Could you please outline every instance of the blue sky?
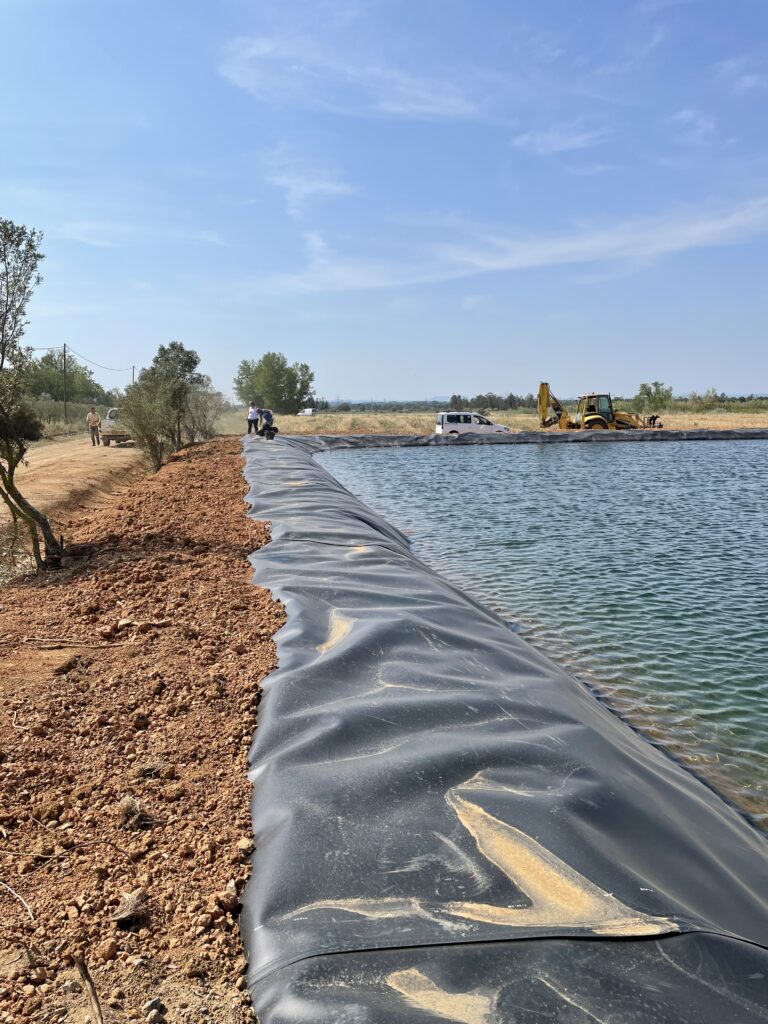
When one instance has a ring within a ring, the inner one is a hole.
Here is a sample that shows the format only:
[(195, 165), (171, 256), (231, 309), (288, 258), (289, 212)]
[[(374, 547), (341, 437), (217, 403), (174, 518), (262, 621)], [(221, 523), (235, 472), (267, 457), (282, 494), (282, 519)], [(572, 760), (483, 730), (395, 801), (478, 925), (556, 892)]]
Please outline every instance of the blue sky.
[[(365, 399), (533, 389), (544, 378), (563, 396), (594, 388), (632, 395), (642, 381), (661, 379), (680, 393), (714, 386), (730, 393), (768, 392), (768, 5), (762, 0), (590, 0), (408, 0), (246, 2), (242, 0), (0, 0), (4, 87), (0, 118), (0, 215), (39, 228), (45, 233), (44, 282), (31, 306), (30, 345), (68, 343), (82, 354), (109, 366), (146, 365), (159, 345), (175, 338), (200, 352), (204, 368), (227, 393), (238, 362), (274, 349), (314, 367), (319, 395)], [(104, 383), (121, 384), (126, 377), (101, 373)]]

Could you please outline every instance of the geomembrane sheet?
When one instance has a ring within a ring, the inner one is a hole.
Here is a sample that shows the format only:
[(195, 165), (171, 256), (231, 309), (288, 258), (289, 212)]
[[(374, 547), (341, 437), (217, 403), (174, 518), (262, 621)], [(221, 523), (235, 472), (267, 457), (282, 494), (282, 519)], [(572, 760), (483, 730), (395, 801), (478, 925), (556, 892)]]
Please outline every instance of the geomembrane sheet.
[[(632, 731), (580, 684), (511, 631), (503, 620), (414, 558), (407, 539), (348, 492), (312, 458), (327, 448), (404, 442), (385, 438), (282, 438), (244, 441), (251, 516), (272, 522), (272, 541), (252, 556), (256, 580), (286, 604), (287, 623), (276, 636), (280, 666), (265, 679), (251, 761), (255, 852), (242, 918), (253, 1004), (263, 1024), (306, 1021), (414, 1022), (452, 1020), (491, 1024), (496, 1021), (641, 1022), (768, 1021), (768, 843), (742, 815), (676, 762)], [(601, 442), (638, 434), (591, 434)], [(456, 447), (474, 439), (436, 439)]]

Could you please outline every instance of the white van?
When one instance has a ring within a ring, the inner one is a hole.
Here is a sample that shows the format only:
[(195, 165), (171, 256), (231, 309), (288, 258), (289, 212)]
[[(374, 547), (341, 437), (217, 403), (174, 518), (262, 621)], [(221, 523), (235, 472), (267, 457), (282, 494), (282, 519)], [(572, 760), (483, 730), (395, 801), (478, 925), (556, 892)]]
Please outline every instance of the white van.
[(318, 413), (316, 408), (304, 408), (297, 412), (296, 416), (314, 416)]
[(475, 412), (459, 412), (450, 411), (446, 412), (438, 412), (436, 417), (435, 434), (455, 435), (467, 433), (500, 433), (509, 432), (509, 427), (503, 424), (495, 423)]

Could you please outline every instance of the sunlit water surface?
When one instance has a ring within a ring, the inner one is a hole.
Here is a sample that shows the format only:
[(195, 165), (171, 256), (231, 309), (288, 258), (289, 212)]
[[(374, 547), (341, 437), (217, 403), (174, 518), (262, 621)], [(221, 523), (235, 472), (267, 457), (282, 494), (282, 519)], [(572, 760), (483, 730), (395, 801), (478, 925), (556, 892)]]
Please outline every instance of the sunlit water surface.
[(768, 441), (556, 445), (469, 446), (453, 449), (374, 449), (333, 452), (320, 457), (323, 464), (341, 483), (410, 537), (415, 555), (507, 618), (524, 637), (601, 694), (621, 716), (684, 762), (768, 829)]

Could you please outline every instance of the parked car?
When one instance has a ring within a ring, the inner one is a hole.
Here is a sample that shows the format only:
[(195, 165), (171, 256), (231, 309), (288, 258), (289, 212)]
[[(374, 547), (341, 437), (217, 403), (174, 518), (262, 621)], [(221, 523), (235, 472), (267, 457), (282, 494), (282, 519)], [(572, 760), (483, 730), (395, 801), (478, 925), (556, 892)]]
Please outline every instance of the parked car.
[(117, 444), (126, 442), (131, 439), (130, 433), (119, 423), (119, 410), (116, 408), (111, 408), (103, 419), (100, 431), (101, 441), (104, 446), (108, 446), (113, 442)]
[(436, 434), (456, 435), (467, 433), (500, 433), (509, 432), (509, 426), (493, 422), (484, 416), (476, 412), (466, 412), (446, 411), (448, 412), (437, 412), (435, 430)]
[(314, 416), (318, 413), (316, 408), (304, 408), (297, 413), (297, 416)]

